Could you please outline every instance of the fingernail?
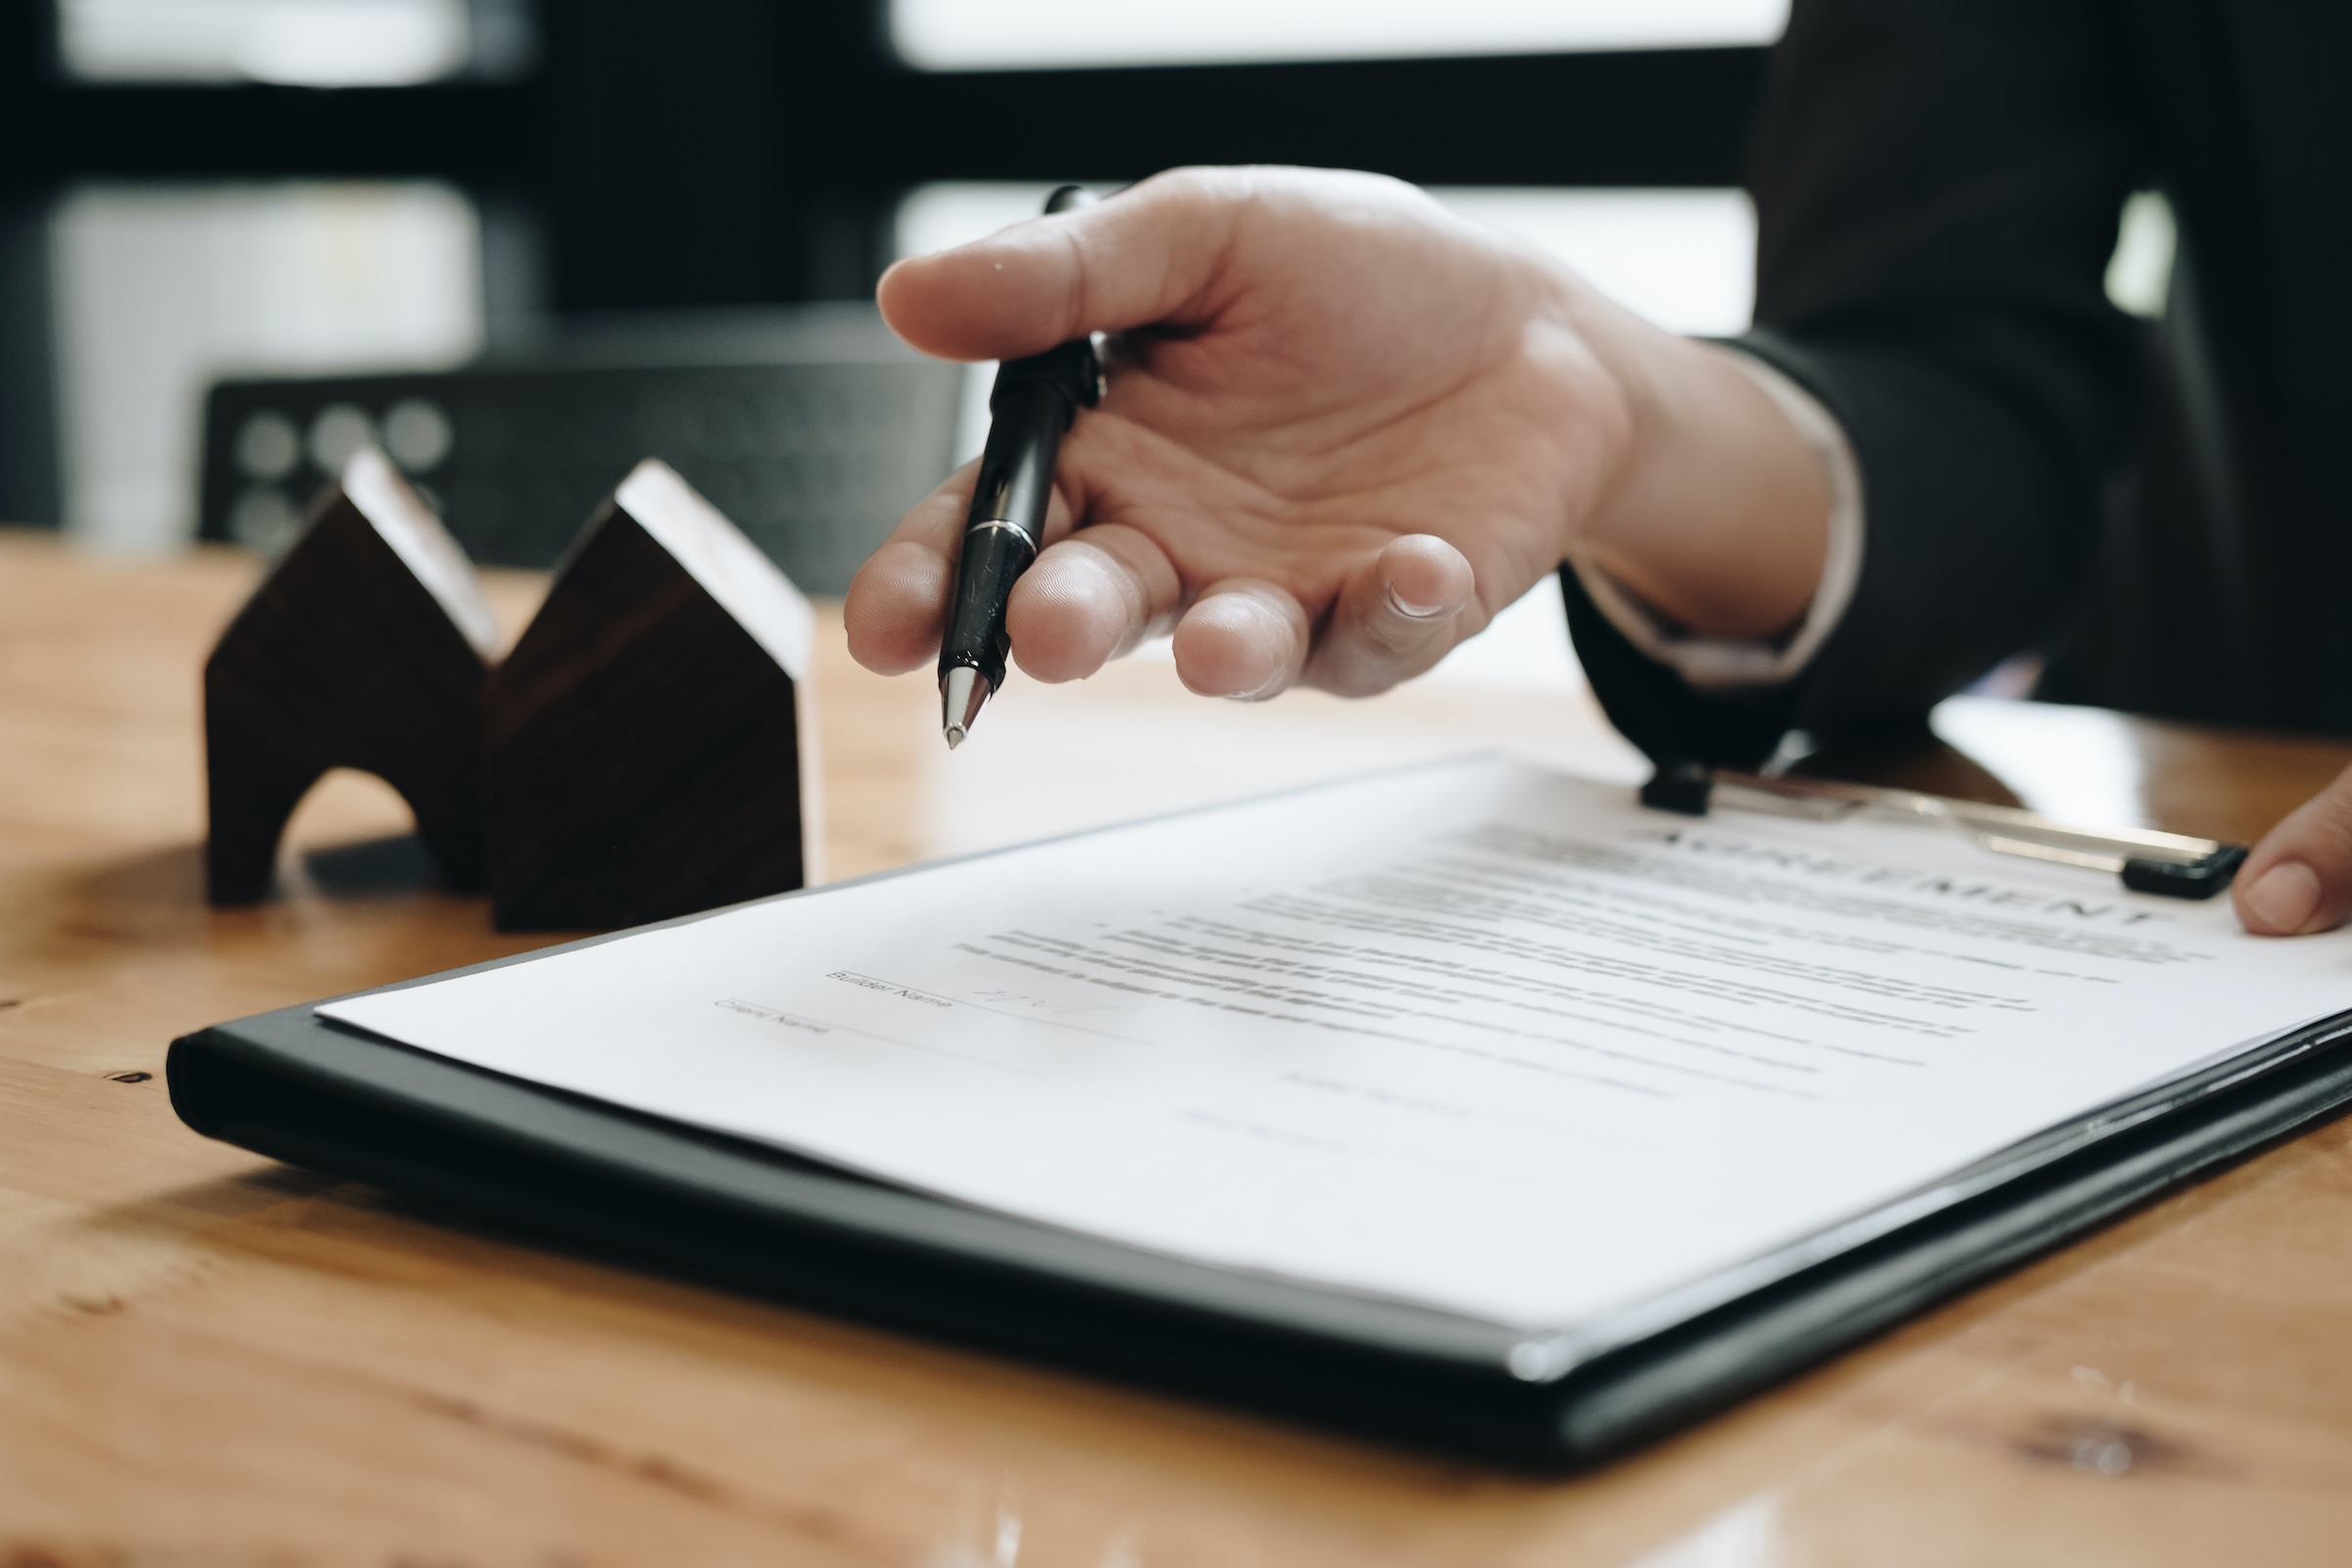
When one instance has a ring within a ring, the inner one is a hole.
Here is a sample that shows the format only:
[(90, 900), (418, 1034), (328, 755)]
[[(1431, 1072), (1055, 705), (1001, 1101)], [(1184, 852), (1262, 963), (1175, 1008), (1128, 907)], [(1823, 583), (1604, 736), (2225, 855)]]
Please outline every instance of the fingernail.
[(1386, 596), (1389, 604), (1396, 612), (1409, 618), (1426, 619), (1438, 615), (1447, 607), (1442, 605), (1422, 606), (1410, 602), (1400, 594), (1393, 583), (1386, 588)]
[(2318, 908), (2322, 892), (2319, 876), (2307, 863), (2286, 860), (2268, 869), (2245, 892), (2246, 908), (2274, 932), (2292, 933), (2300, 932)]

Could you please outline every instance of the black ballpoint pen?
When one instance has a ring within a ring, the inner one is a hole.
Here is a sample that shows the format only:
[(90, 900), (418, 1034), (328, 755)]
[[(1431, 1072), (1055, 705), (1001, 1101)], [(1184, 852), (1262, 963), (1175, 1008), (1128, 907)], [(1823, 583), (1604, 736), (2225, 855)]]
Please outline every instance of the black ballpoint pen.
[[(1009, 643), (1005, 620), (1009, 592), (1042, 546), (1059, 444), (1081, 409), (1098, 404), (1103, 384), (1094, 340), (1080, 337), (1034, 356), (1002, 363), (989, 396), (992, 420), (962, 536), (956, 581), (938, 665), (943, 707), (943, 733), (951, 750), (961, 743), (985, 703), (1003, 685)], [(1096, 199), (1082, 186), (1056, 188), (1045, 205), (1048, 215), (1089, 205)]]

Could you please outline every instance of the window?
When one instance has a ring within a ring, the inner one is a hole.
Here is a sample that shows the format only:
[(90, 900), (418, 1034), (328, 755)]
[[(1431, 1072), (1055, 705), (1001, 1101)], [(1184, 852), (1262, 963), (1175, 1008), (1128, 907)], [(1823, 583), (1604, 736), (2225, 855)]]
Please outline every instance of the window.
[(70, 77), (87, 81), (262, 82), (319, 87), (410, 85), (466, 75), (503, 79), (522, 74), (536, 50), (535, 32), (524, 0), (58, 0), (58, 45), (61, 67)]
[(50, 248), (67, 526), (82, 541), (108, 550), (154, 551), (177, 546), (193, 531), (198, 425), (205, 387), (219, 374), (235, 371), (430, 367), (460, 362), (478, 350), (482, 338), (481, 252), (475, 208), (443, 184), (310, 183), (178, 187), (85, 186), (63, 197), (51, 219)]
[(1788, 0), (1453, 0), (1441, 6), (1425, 0), (891, 0), (890, 35), (900, 55), (917, 68), (945, 71), (1460, 55), (1762, 44), (1777, 37), (1785, 24)]

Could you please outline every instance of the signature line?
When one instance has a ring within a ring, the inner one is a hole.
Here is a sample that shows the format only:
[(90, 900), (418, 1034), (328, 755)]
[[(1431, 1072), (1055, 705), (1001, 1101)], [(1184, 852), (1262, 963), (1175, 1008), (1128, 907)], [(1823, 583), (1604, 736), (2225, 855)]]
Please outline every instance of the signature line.
[(982, 1011), (1027, 1023), (1047, 1025), (1131, 1044), (1152, 1046), (1153, 1041), (1026, 1012), (999, 1007), (904, 985), (877, 977), (845, 970), (842, 974), (853, 976), (853, 983), (868, 982), (881, 987)]
[(1024, 1076), (1040, 1076), (1035, 1071), (989, 1058), (802, 1014), (742, 999), (722, 998), (712, 1004), (723, 1009), (748, 1013), (771, 1021), (790, 1025), (812, 1026), (822, 1032), (833, 1032), (858, 1036), (920, 1053), (939, 1055), (969, 1064), (980, 1065)]

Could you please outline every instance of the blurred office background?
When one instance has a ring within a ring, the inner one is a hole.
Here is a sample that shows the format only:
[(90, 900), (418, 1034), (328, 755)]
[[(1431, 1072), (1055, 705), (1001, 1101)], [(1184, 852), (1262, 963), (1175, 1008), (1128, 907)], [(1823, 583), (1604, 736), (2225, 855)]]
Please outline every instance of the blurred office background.
[[(1422, 183), (1469, 217), (1534, 239), (1634, 308), (1684, 331), (1735, 332), (1749, 315), (1753, 216), (1738, 188), (1742, 136), (1785, 0), (0, 0), (0, 519), (61, 527), (95, 549), (164, 552), (203, 532), (271, 549), (292, 531), (304, 490), (358, 440), (384, 442), (484, 559), (544, 565), (568, 532), (546, 524), (658, 450), (767, 543), (819, 530), (842, 537), (798, 562), (828, 592), (904, 504), (978, 444), (981, 380), (898, 363), (859, 305), (892, 257), (956, 242), (1025, 216), (1063, 177), (1112, 186), (1184, 162), (1272, 161), (1372, 168)], [(2162, 299), (2170, 233), (2160, 203), (2136, 204), (2112, 285), (2143, 309)], [(815, 511), (778, 499), (826, 464)], [(535, 448), (554, 443), (566, 466), (524, 471)]]

